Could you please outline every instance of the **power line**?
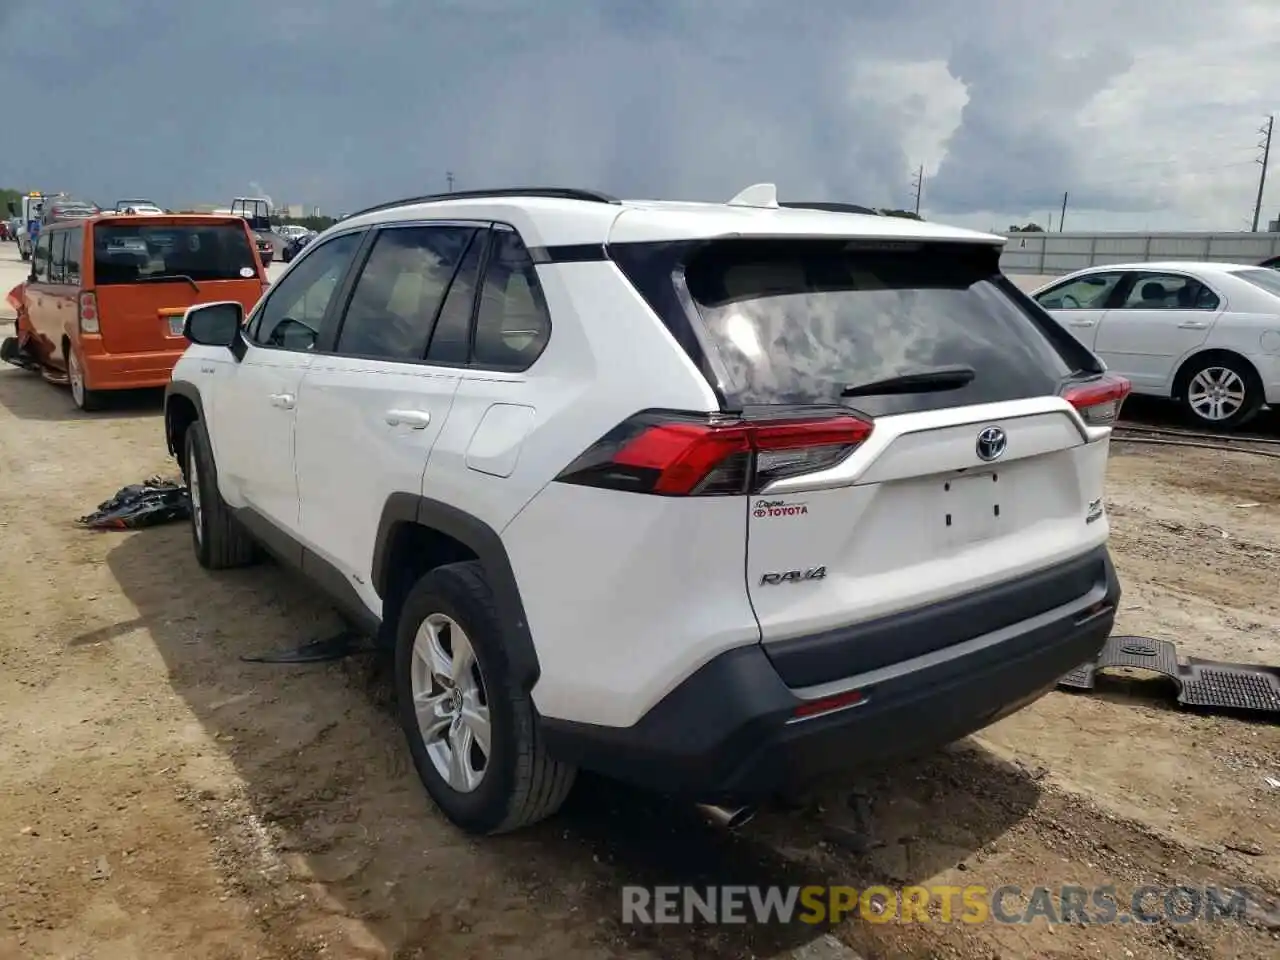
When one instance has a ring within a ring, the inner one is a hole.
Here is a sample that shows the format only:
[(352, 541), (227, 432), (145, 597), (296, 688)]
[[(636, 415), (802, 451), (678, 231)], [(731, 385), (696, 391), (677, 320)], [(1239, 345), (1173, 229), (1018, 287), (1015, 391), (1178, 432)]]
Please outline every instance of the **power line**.
[(1262, 155), (1257, 161), (1261, 166), (1257, 192), (1252, 221), (1252, 232), (1257, 232), (1260, 215), (1264, 194), (1271, 142), (1274, 123), (1274, 114), (1267, 119), (1265, 126), (1259, 129), (1259, 134), (1264, 135), (1265, 139), (1257, 145), (1262, 151)]

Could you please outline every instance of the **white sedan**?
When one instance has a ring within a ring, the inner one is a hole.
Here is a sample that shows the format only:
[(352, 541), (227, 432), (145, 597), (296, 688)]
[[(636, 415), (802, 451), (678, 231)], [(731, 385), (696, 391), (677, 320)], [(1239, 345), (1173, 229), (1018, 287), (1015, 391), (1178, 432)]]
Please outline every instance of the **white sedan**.
[(1131, 380), (1134, 393), (1179, 400), (1191, 420), (1201, 427), (1228, 430), (1242, 426), (1266, 404), (1280, 404), (1280, 272), (1255, 265), (1187, 262), (1100, 265), (1075, 272), (1032, 292), (1033, 299), (1112, 371)]

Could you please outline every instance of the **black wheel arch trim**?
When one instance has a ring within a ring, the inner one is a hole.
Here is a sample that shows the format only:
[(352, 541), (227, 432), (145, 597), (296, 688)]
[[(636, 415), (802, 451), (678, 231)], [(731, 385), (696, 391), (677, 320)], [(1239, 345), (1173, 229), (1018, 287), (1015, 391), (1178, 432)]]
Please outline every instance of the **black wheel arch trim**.
[(175, 396), (183, 398), (192, 403), (195, 408), (198, 420), (205, 421), (202, 399), (199, 390), (195, 385), (185, 381), (172, 381), (165, 387), (164, 412), (164, 426), (166, 445), (170, 455), (181, 460), (183, 451), (175, 447), (175, 439), (172, 427), (171, 409), (170, 398)]
[(386, 598), (391, 574), (391, 548), (395, 532), (401, 525), (410, 524), (434, 530), (451, 537), (471, 550), (484, 567), (503, 623), (510, 670), (513, 678), (525, 692), (530, 691), (540, 677), (540, 668), (532, 635), (509, 556), (498, 532), (479, 518), (448, 504), (418, 495), (400, 492), (391, 495), (384, 506), (376, 535), (371, 571), (373, 585), (380, 598)]

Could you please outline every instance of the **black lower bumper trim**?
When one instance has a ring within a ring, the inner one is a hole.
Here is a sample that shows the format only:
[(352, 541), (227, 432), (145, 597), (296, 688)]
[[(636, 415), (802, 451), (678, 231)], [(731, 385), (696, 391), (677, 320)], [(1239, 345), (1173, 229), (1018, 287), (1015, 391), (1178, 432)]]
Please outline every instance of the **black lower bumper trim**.
[(976, 731), (1049, 691), (1063, 674), (1096, 655), (1111, 631), (1121, 590), (1106, 550), (1101, 552), (1105, 578), (1073, 603), (984, 637), (876, 673), (859, 706), (790, 723), (799, 699), (785, 683), (761, 645), (736, 648), (713, 659), (671, 692), (632, 727), (616, 728), (543, 718), (540, 725), (549, 752), (567, 762), (652, 789), (712, 802), (741, 802), (759, 798), (844, 769), (928, 752)]
[(794, 688), (805, 688), (870, 671), (945, 648), (977, 636), (993, 633), (1051, 609), (1073, 602), (1106, 580), (1106, 550), (1095, 550), (1064, 563), (950, 599), (865, 622), (804, 637), (765, 643), (766, 651), (785, 683)]

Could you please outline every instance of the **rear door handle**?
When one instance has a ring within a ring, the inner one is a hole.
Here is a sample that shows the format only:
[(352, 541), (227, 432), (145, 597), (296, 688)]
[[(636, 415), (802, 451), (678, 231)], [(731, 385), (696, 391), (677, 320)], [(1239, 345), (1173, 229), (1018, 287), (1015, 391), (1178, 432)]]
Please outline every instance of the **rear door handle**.
[(1207, 323), (1200, 321), (1184, 321), (1177, 326), (1182, 329), (1203, 329), (1207, 327)]
[(278, 393), (269, 395), (270, 402), (274, 406), (283, 409), (293, 409), (297, 400), (294, 395), (287, 393)]
[(430, 413), (426, 411), (399, 409), (393, 409), (386, 412), (384, 416), (385, 422), (390, 426), (398, 426), (403, 425), (415, 430), (425, 429), (430, 423)]

